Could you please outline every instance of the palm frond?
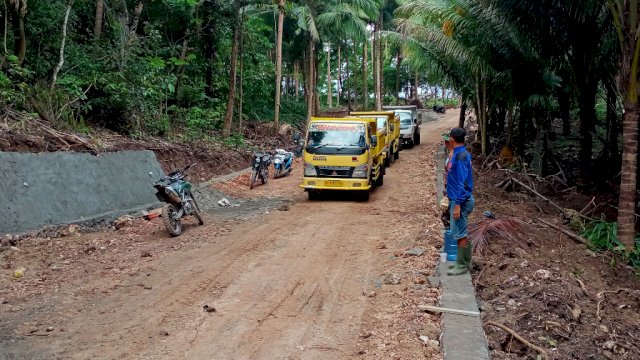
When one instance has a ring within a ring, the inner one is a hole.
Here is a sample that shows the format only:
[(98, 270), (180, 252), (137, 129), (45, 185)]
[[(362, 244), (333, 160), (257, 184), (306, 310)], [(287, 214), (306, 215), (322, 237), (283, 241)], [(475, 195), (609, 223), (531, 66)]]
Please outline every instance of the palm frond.
[(495, 244), (499, 242), (503, 243), (507, 246), (516, 246), (521, 248), (526, 251), (529, 249), (529, 244), (528, 235), (530, 231), (528, 224), (518, 218), (512, 217), (505, 217), (494, 219), (483, 219), (469, 225), (468, 228), (468, 239), (472, 242), (473, 252), (481, 254), (489, 244)]

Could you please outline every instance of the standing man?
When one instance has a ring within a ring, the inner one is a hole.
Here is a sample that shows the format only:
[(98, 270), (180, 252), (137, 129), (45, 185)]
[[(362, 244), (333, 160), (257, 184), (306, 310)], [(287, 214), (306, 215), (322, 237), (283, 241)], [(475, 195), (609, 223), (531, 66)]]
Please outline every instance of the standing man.
[(452, 269), (447, 272), (447, 275), (460, 275), (466, 273), (471, 266), (471, 257), (472, 247), (467, 238), (467, 220), (475, 205), (475, 201), (472, 194), (473, 190), (473, 178), (471, 158), (471, 154), (466, 150), (465, 143), (466, 131), (462, 128), (453, 128), (450, 133), (450, 140), (453, 146), (453, 154), (450, 161), (450, 169), (447, 174), (447, 178), (446, 189), (450, 204), (450, 230), (454, 239), (458, 241), (458, 248), (456, 265)]

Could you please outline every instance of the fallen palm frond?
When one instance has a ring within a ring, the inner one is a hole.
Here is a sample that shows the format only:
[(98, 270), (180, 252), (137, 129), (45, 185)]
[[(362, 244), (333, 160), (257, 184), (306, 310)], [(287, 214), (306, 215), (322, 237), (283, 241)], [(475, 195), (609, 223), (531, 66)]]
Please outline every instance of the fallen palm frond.
[(526, 251), (529, 247), (528, 232), (528, 224), (518, 218), (512, 217), (502, 217), (504, 218), (491, 219), (485, 218), (469, 225), (468, 237), (472, 244), (474, 253), (482, 253), (488, 244), (498, 241), (503, 241), (521, 248)]

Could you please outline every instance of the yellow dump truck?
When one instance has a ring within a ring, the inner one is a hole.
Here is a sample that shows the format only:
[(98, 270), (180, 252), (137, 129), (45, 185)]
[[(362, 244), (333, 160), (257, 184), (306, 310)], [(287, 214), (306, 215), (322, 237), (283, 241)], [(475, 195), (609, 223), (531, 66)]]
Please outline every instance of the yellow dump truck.
[(384, 177), (384, 165), (383, 144), (385, 134), (378, 132), (377, 120), (373, 118), (312, 118), (308, 126), (306, 139), (303, 143), (304, 173), (301, 186), (308, 194), (310, 200), (317, 199), (324, 190), (338, 190), (356, 192), (361, 200), (368, 201), (370, 190), (375, 186), (382, 186)]
[(385, 159), (384, 163), (386, 167), (389, 167), (391, 163), (392, 163), (399, 158), (399, 151), (401, 151), (401, 140), (400, 117), (396, 115), (393, 111), (385, 111), (381, 112), (350, 112), (351, 116), (370, 118), (375, 118), (377, 121), (378, 130), (385, 133), (385, 146), (383, 152)]

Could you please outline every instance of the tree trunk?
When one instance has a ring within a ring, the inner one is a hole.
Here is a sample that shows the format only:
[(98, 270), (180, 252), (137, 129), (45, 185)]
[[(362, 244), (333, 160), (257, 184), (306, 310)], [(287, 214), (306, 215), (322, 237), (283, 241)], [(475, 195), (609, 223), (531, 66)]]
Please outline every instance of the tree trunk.
[[(180, 64), (179, 67), (175, 87), (175, 100), (177, 104), (180, 104), (181, 92), (181, 84), (184, 71), (184, 65)], [(181, 48), (180, 60), (185, 62), (188, 45), (188, 36), (185, 36)]]
[(241, 15), (240, 38), (239, 61), (239, 83), (238, 114), (238, 133), (242, 135), (243, 133), (243, 127), (242, 125), (244, 97), (243, 85), (244, 79), (244, 55), (245, 33), (245, 11), (243, 7)]
[(513, 106), (509, 106), (506, 117), (507, 118), (506, 141), (506, 147), (511, 148), (512, 138), (513, 133), (514, 129), (514, 115)]
[(240, 4), (241, 0), (234, 0), (234, 24), (231, 54), (229, 76), (229, 92), (227, 102), (226, 114), (224, 119), (223, 128), (223, 137), (227, 138), (230, 134), (234, 108), (236, 88), (237, 59), (238, 55), (239, 31), (239, 22)]
[(618, 220), (618, 230), (617, 234), (619, 239), (625, 246), (627, 252), (633, 251), (635, 247), (635, 211), (637, 172), (638, 142), (638, 123), (639, 119), (638, 112), (637, 95), (633, 96), (628, 95), (624, 105), (625, 111), (623, 117), (623, 145), (622, 168), (619, 203)]
[(580, 141), (579, 162), (580, 168), (579, 185), (584, 189), (588, 189), (592, 179), (592, 153), (593, 143), (592, 132), (596, 120), (595, 105), (596, 101), (597, 87), (590, 84), (584, 84), (580, 89), (579, 99), (580, 129)]
[(412, 91), (414, 100), (419, 100), (418, 90), (419, 82), (419, 74), (417, 70), (415, 73), (415, 75), (414, 82)]
[(294, 64), (294, 73), (295, 93), (295, 97), (297, 101), (299, 97), (299, 90), (300, 86), (299, 79), (299, 64), (297, 60)]
[(396, 72), (395, 91), (396, 105), (400, 105), (400, 98), (399, 94), (400, 90), (400, 74), (402, 62), (403, 60), (401, 50), (398, 50), (397, 56), (396, 67)]
[(333, 107), (332, 100), (332, 87), (331, 68), (330, 59), (331, 53), (331, 49), (330, 45), (327, 45), (327, 98), (327, 104), (328, 108), (332, 108)]
[(340, 104), (341, 91), (342, 85), (341, 86), (342, 77), (342, 66), (341, 51), (341, 47), (339, 43), (338, 48), (338, 68), (337, 91), (337, 102), (336, 104), (339, 108)]
[(319, 59), (319, 55), (317, 51), (315, 51), (314, 54), (314, 78), (313, 82), (314, 86), (313, 93), (314, 91), (314, 116), (317, 116), (321, 108), (320, 102), (320, 98), (318, 90), (319, 76), (320, 76), (319, 72), (320, 68)]
[(381, 76), (381, 71), (380, 73), (381, 65), (381, 45), (380, 30), (381, 22), (379, 21), (375, 23), (374, 38), (373, 37), (374, 44), (374, 60), (375, 88), (376, 111), (382, 111)]
[(571, 134), (570, 113), (570, 99), (569, 94), (565, 91), (560, 91), (558, 95), (558, 102), (560, 114), (562, 121), (562, 132), (563, 136), (567, 137)]
[(4, 20), (3, 43), (3, 47), (4, 55), (8, 55), (7, 42), (8, 22), (9, 15), (8, 13), (7, 4), (7, 0), (3, 0)]
[(102, 33), (104, 13), (104, 0), (96, 0), (96, 5), (94, 25), (94, 37), (96, 40), (100, 40)]
[(67, 5), (63, 24), (62, 33), (62, 37), (59, 55), (59, 61), (53, 71), (51, 87), (51, 91), (54, 90), (57, 79), (58, 74), (64, 64), (64, 53), (67, 35), (68, 22), (70, 14), (73, 4), (74, 0), (67, 0)]
[(615, 89), (611, 88), (607, 88), (607, 111), (608, 133), (607, 146), (609, 154), (606, 162), (611, 165), (610, 169), (615, 169), (619, 163), (619, 150), (618, 145), (619, 139), (619, 124), (617, 112), (617, 95)]
[(13, 17), (14, 37), (14, 54), (16, 54), (18, 58), (18, 66), (23, 66), (26, 56), (27, 43), (25, 30), (25, 26), (24, 22), (26, 14), (27, 8), (27, 0), (15, 0), (15, 5), (14, 9), (15, 13)]
[(464, 100), (461, 106), (459, 117), (458, 127), (463, 128), (464, 128), (465, 124), (465, 120), (467, 107), (467, 104)]
[(215, 16), (218, 6), (216, 0), (206, 0), (203, 4), (204, 19), (203, 20), (206, 25), (202, 29), (202, 35), (204, 46), (205, 70), (205, 95), (210, 98), (215, 97), (214, 86), (214, 74), (217, 51), (216, 46), (216, 27)]
[(382, 40), (383, 20), (383, 16), (381, 13), (380, 18), (380, 22), (378, 34), (378, 63), (379, 93), (380, 105), (378, 111), (382, 111), (382, 107), (384, 104), (384, 49), (382, 45)]
[(306, 88), (305, 94), (307, 102), (307, 124), (309, 123), (314, 113), (314, 86), (313, 82), (314, 76), (314, 54), (313, 56), (315, 43), (312, 36), (309, 32), (308, 37), (308, 46), (307, 67), (307, 75)]
[(368, 41), (365, 40), (363, 44), (362, 70), (363, 82), (363, 94), (362, 92), (363, 104), (362, 111), (366, 111), (367, 110), (368, 102), (368, 89), (367, 85), (368, 71), (367, 66), (368, 68), (367, 59), (367, 45)]
[(279, 126), (279, 121), (280, 101), (282, 81), (282, 44), (283, 32), (284, 10), (284, 0), (279, 0), (278, 5), (279, 10), (278, 15), (277, 43), (276, 48), (276, 74), (275, 97), (274, 123), (274, 127), (277, 129)]
[(349, 48), (348, 41), (345, 48), (346, 64), (346, 72), (347, 94), (347, 109), (352, 112), (352, 101), (351, 97), (352, 93), (350, 77), (350, 65), (349, 52)]

